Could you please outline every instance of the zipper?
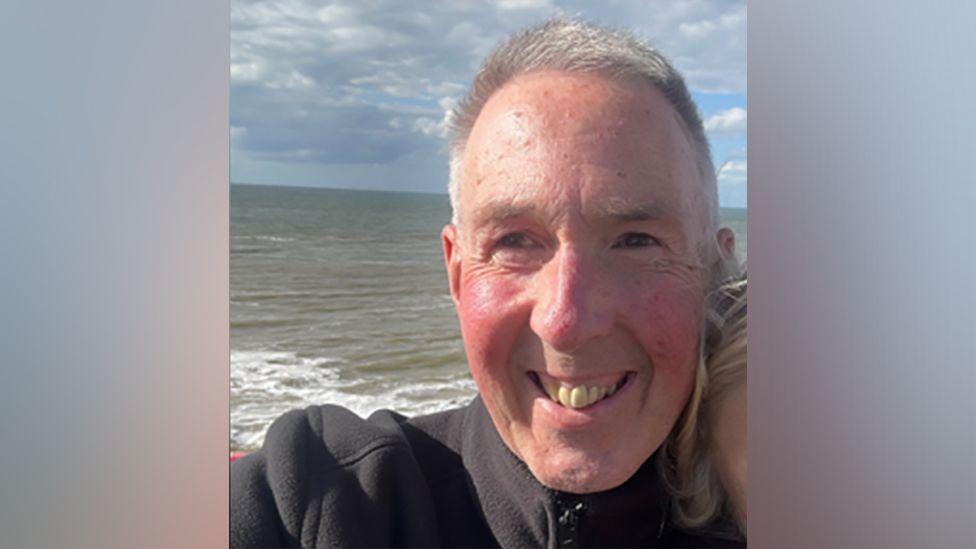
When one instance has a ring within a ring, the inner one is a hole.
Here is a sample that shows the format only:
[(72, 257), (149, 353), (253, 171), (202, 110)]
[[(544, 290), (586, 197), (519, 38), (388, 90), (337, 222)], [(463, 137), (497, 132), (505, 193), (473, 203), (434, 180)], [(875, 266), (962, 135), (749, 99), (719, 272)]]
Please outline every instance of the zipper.
[(563, 548), (579, 548), (579, 521), (586, 508), (585, 504), (581, 500), (574, 501), (556, 500), (557, 510), (559, 514), (557, 520), (557, 546)]

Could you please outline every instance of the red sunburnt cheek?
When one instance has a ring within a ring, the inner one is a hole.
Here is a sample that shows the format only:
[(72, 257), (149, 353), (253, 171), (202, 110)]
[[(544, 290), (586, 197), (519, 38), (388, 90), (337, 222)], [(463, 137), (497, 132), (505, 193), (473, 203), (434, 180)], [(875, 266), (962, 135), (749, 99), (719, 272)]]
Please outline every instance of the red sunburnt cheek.
[(497, 279), (479, 279), (462, 281), (460, 300), (461, 319), (465, 337), (469, 344), (469, 352), (474, 352), (477, 356), (472, 358), (483, 364), (491, 364), (503, 358), (502, 354), (506, 353), (509, 346), (505, 343), (514, 338), (518, 328), (517, 313), (515, 305), (518, 288)]
[(647, 350), (657, 368), (676, 368), (683, 367), (693, 360), (697, 348), (699, 325), (699, 318), (696, 312), (700, 306), (700, 302), (680, 292), (669, 292), (662, 291), (651, 294), (637, 304), (641, 309), (638, 322), (646, 327), (642, 334)]

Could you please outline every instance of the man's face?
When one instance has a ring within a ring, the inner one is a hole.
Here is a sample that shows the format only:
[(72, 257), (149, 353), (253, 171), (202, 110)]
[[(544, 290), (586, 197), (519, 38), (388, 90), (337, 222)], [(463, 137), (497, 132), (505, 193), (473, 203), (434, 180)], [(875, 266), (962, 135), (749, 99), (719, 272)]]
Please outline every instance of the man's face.
[(705, 277), (700, 257), (707, 225), (703, 188), (691, 144), (680, 118), (659, 92), (644, 84), (616, 84), (594, 75), (542, 72), (519, 77), (498, 90), (485, 105), (469, 137), (461, 165), (460, 226), (443, 229), (445, 258), (472, 374), (500, 437), (544, 485), (564, 491), (586, 494), (622, 485), (658, 447), (674, 424), (694, 384)]

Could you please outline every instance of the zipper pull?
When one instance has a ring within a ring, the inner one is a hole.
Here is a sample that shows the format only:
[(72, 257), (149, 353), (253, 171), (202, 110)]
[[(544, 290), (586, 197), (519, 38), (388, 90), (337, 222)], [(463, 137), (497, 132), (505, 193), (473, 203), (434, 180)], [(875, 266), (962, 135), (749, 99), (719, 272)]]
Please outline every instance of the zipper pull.
[(561, 500), (557, 500), (557, 508), (561, 511), (558, 520), (557, 534), (558, 546), (568, 548), (575, 548), (579, 547), (579, 541), (578, 534), (580, 517), (586, 510), (585, 504), (581, 501), (571, 504)]

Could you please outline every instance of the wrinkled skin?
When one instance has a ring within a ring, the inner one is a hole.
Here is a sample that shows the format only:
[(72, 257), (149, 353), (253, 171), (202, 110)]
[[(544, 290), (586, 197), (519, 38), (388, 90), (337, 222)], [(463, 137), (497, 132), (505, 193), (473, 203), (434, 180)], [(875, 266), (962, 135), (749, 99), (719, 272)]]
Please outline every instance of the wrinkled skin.
[[(589, 493), (613, 488), (626, 481), (661, 444), (676, 421), (693, 387), (706, 277), (702, 257), (706, 244), (716, 247), (716, 233), (709, 233), (703, 187), (686, 127), (664, 97), (649, 85), (612, 83), (596, 75), (541, 72), (518, 77), (501, 88), (487, 102), (475, 124), (462, 157), (459, 226), (447, 225), (442, 234), (447, 271), (473, 377), (501, 438), (545, 486), (573, 493)], [(564, 384), (627, 382), (617, 393), (589, 408), (574, 410), (551, 401), (532, 378), (540, 375)]]

